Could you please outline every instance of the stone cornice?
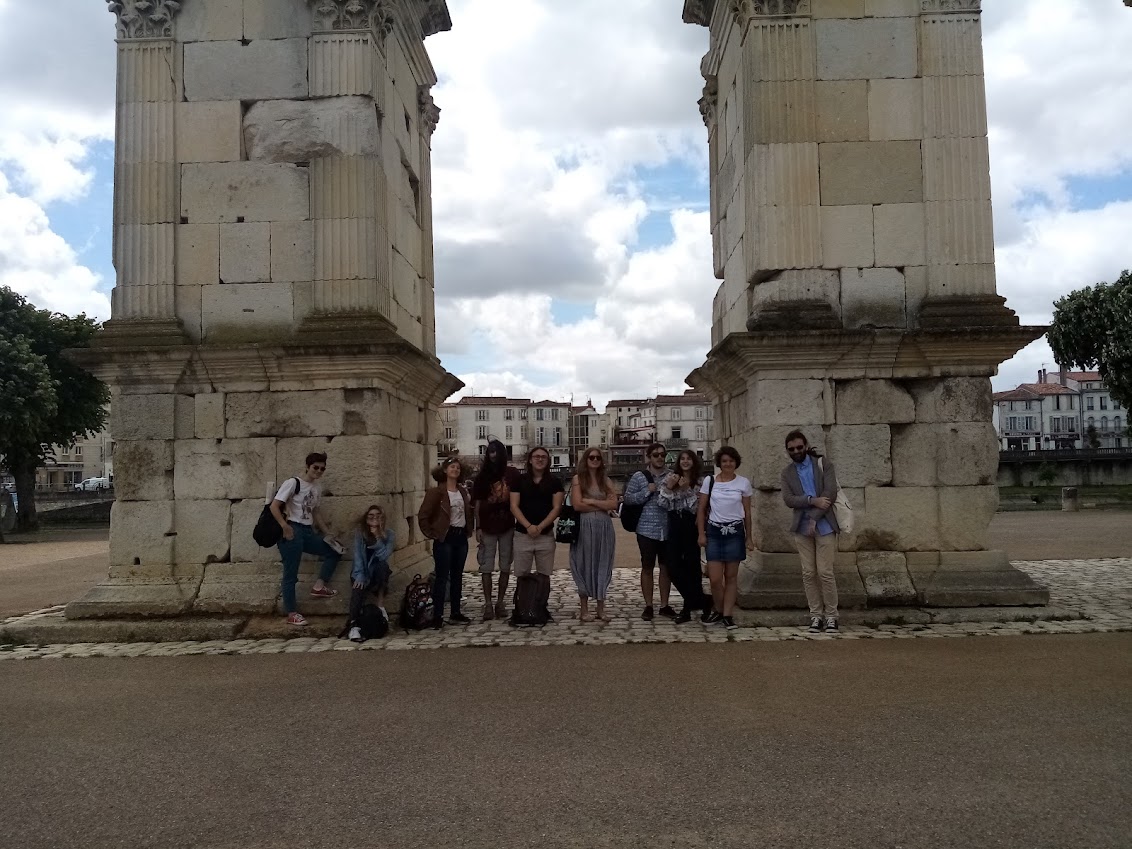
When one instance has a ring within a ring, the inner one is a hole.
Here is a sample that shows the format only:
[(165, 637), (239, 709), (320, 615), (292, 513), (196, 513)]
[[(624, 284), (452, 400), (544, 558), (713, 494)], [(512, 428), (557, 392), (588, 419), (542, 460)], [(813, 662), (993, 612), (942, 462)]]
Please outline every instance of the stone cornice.
[(116, 16), (117, 37), (121, 39), (172, 38), (172, 23), (182, 5), (181, 0), (106, 0), (109, 11)]
[(420, 20), (420, 24), (422, 32), (422, 37), (426, 38), (437, 33), (451, 30), (453, 25), (446, 0), (425, 0)]
[(710, 22), (714, 0), (685, 0), (682, 15), (682, 19), (684, 23), (704, 26), (708, 26)]
[(923, 14), (968, 13), (981, 11), (981, 0), (922, 0), (921, 7)]
[(810, 0), (730, 0), (732, 13), (738, 25), (742, 27), (753, 18), (776, 17), (806, 16), (810, 14)]
[(1018, 326), (987, 328), (950, 328), (911, 332), (895, 330), (831, 331), (827, 330), (732, 333), (710, 352), (706, 362), (687, 377), (688, 384), (716, 400), (745, 392), (751, 377), (819, 377), (835, 379), (856, 379), (862, 376), (905, 379), (956, 376), (992, 376), (999, 364), (1045, 332), (1045, 327)]

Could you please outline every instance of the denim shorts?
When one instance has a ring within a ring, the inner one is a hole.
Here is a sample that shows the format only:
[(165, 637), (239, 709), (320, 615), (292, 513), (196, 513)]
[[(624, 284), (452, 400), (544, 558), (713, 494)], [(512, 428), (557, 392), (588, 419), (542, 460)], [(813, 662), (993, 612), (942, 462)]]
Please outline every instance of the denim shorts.
[(706, 528), (706, 558), (708, 562), (741, 562), (746, 556), (744, 523), (741, 521), (722, 525), (708, 522)]

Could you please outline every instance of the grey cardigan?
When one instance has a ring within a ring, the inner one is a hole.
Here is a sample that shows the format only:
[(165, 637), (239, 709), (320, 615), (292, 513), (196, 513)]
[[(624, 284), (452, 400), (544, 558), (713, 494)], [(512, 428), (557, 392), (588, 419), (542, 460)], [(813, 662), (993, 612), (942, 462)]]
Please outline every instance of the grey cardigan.
[(781, 487), (784, 503), (794, 511), (790, 530), (794, 533), (798, 533), (804, 519), (818, 520), (824, 517), (836, 532), (840, 531), (832, 507), (832, 503), (836, 498), (838, 487), (835, 468), (826, 458), (821, 458), (822, 464), (818, 464), (818, 457), (812, 457), (816, 490), (831, 501), (830, 509), (824, 511), (810, 505), (809, 498), (804, 492), (796, 466), (792, 460), (781, 473)]

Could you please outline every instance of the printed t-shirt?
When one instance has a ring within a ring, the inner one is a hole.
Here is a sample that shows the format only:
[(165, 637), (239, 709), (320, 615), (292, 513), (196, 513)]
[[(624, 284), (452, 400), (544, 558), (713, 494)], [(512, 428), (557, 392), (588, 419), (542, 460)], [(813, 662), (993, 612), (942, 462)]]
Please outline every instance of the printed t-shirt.
[[(741, 498), (753, 496), (753, 490), (750, 481), (745, 477), (737, 475), (733, 480), (725, 482), (716, 480), (710, 496), (708, 520), (716, 524), (724, 524), (744, 520), (745, 515)], [(712, 477), (704, 477), (700, 490), (704, 494), (708, 493)]]
[(448, 494), (450, 505), (450, 528), (466, 528), (466, 522), (463, 492), (458, 489), (455, 491), (449, 491)]
[[(553, 509), (554, 494), (564, 492), (563, 484), (558, 478), (548, 472), (544, 475), (540, 486), (536, 486), (531, 476), (525, 473), (521, 477), (513, 490), (519, 494), (519, 509), (529, 524), (540, 525), (549, 515)], [(527, 533), (526, 529), (516, 520), (515, 526), (517, 533)], [(543, 530), (543, 534), (553, 533), (553, 526), (548, 526)]]
[(516, 525), (510, 509), (510, 494), (519, 481), (520, 474), (515, 468), (507, 467), (501, 480), (490, 483), (477, 481), (473, 486), (472, 500), (478, 503), (478, 526), (485, 534), (497, 535), (510, 531)]
[[(313, 510), (319, 506), (321, 498), (321, 488), (315, 484), (302, 479), (293, 477), (285, 481), (276, 494), (275, 500), (286, 503), (285, 515), (289, 522), (309, 525), (313, 525)], [(296, 494), (296, 480), (298, 480), (298, 491)]]

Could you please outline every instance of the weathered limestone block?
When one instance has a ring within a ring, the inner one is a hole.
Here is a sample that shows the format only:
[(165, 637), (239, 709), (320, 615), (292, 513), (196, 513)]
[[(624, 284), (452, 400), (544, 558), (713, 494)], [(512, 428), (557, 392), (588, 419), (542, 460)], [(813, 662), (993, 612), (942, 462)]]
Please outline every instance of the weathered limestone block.
[(312, 160), (311, 165), (311, 213), (314, 218), (331, 220), (350, 219), (384, 220), (386, 179), (379, 159), (351, 155)]
[(813, 80), (791, 80), (787, 81), (755, 82), (748, 83), (743, 112), (744, 139), (748, 150), (755, 144), (814, 142), (816, 134), (814, 88)]
[[(802, 581), (799, 554), (792, 548), (791, 553), (754, 551), (739, 567), (739, 602), (741, 607), (750, 609), (807, 608), (807, 602)], [(834, 563), (834, 573), (838, 588), (839, 609), (863, 608), (867, 605), (868, 599), (855, 563), (856, 554), (839, 552)]]
[(949, 14), (945, 15), (925, 15), (921, 20), (921, 72), (924, 77), (966, 76), (983, 77), (984, 71), (981, 26), (978, 14), (964, 15)]
[(844, 326), (851, 329), (874, 327), (902, 328), (907, 326), (906, 303), (906, 287), (904, 275), (895, 268), (846, 268), (841, 270), (841, 301)]
[(987, 530), (998, 504), (998, 490), (996, 485), (984, 486), (961, 486), (943, 487), (939, 489), (941, 550), (950, 551), (973, 551), (986, 549)]
[(923, 185), (920, 143), (916, 141), (872, 141), (868, 142), (827, 143), (819, 144), (821, 202), (823, 206), (833, 205), (904, 203), (923, 202)]
[(991, 197), (990, 170), (988, 141), (986, 137), (974, 138), (940, 138), (926, 139), (922, 142), (925, 190), (925, 201), (967, 200), (972, 201), (989, 201)]
[(872, 80), (886, 78), (913, 78), (918, 74), (917, 27), (915, 17), (900, 18), (851, 20), (818, 20), (813, 23), (816, 42), (817, 76), (818, 80)]
[(250, 108), (244, 118), (244, 141), (249, 159), (270, 162), (307, 162), (318, 158), (340, 156), (381, 156), (381, 142), (377, 116), (372, 99), (362, 96), (346, 96), (304, 101), (281, 100), (261, 101)]
[(401, 423), (399, 406), (402, 401), (383, 389), (366, 389), (346, 390), (346, 402), (348, 406), (347, 421), (356, 421), (355, 430), (360, 431), (364, 427), (364, 435), (381, 435), (397, 439), (401, 437)]
[(232, 563), (254, 562), (259, 563), (269, 563), (277, 566), (280, 560), (277, 547), (264, 548), (259, 546), (252, 537), (252, 533), (264, 506), (263, 497), (232, 502), (231, 509), (231, 529), (229, 558)]
[(870, 606), (903, 606), (916, 604), (917, 598), (916, 590), (909, 573), (905, 555), (901, 552), (858, 552), (857, 557), (857, 567), (867, 594)]
[(964, 264), (930, 265), (926, 267), (926, 293), (933, 297), (994, 294), (996, 290), (995, 266), (991, 263), (984, 264)]
[[(416, 444), (402, 442), (397, 445), (398, 473), (398, 481), (400, 488), (403, 492), (409, 492), (435, 485), (428, 473), (431, 467), (429, 448)], [(419, 502), (410, 508), (414, 515)]]
[[(192, 604), (192, 614), (207, 616), (249, 614), (268, 615), (277, 613), (280, 593), (281, 567), (276, 564), (218, 563), (206, 566), (201, 584)], [(300, 576), (300, 590), (305, 589)], [(314, 612), (307, 607), (308, 613)]]
[(865, 491), (864, 510), (861, 526), (856, 532), (858, 550), (921, 551), (938, 551), (940, 547), (939, 496), (935, 487), (867, 487)]
[(753, 179), (752, 189), (755, 202), (761, 206), (787, 206), (800, 207), (817, 205), (819, 201), (818, 172), (818, 144), (811, 142), (806, 143), (754, 145), (747, 159), (748, 172)]
[(826, 381), (815, 379), (790, 379), (786, 380), (759, 380), (753, 384), (753, 392), (749, 395), (750, 408), (747, 415), (749, 421), (767, 425), (783, 425), (783, 434), (801, 422), (826, 422), (826, 406), (824, 394), (830, 386)]
[(756, 490), (751, 501), (752, 518), (754, 525), (754, 536), (756, 548), (762, 552), (775, 552), (788, 553), (797, 552), (790, 529), (794, 512), (787, 507), (782, 498), (781, 491)]
[(837, 270), (818, 270), (814, 268), (806, 271), (788, 270), (754, 286), (751, 293), (751, 313), (756, 317), (768, 310), (772, 311), (777, 304), (802, 302), (806, 301), (828, 303), (834, 316), (841, 317), (841, 279)]
[(349, 95), (369, 95), (374, 97), (382, 114), (386, 111), (383, 107), (385, 80), (375, 84), (376, 52), (369, 33), (345, 32), (319, 34), (310, 41), (310, 97)]
[(865, 14), (864, 10), (865, 0), (810, 0), (811, 15), (814, 19), (829, 18), (863, 18)]
[(110, 430), (116, 441), (151, 440), (170, 440), (175, 438), (175, 396), (171, 394), (154, 394), (132, 395), (116, 394), (112, 397), (110, 420)]
[(930, 265), (960, 264), (964, 265), (989, 264), (994, 262), (993, 230), (990, 200), (978, 201), (942, 201), (926, 203), (927, 260)]
[(241, 160), (242, 144), (241, 136), (242, 122), (241, 105), (239, 101), (196, 101), (176, 103), (176, 147), (177, 161), (181, 163), (200, 162), (228, 162)]
[(424, 411), (413, 402), (400, 399), (400, 416), (401, 420), (400, 437), (404, 441), (418, 445), (424, 442), (424, 436), (427, 429), (424, 423)]
[(935, 559), (914, 560), (909, 554), (909, 569), (918, 592), (919, 603), (927, 605), (953, 607), (974, 607), (984, 605), (1043, 605), (1049, 602), (1049, 591), (1034, 583), (1028, 575), (1011, 567), (1003, 551), (944, 551), (935, 554)]
[(869, 82), (869, 139), (874, 140), (918, 140), (924, 137), (922, 80), (918, 79), (874, 79)]
[(230, 558), (230, 544), (232, 503), (226, 500), (181, 500), (175, 502), (174, 512), (177, 534), (174, 547), (175, 561), (178, 565), (190, 566), (216, 562), (227, 562)]
[(842, 487), (859, 487), (889, 484), (892, 480), (890, 429), (887, 424), (838, 425), (832, 427), (828, 438), (830, 458), (836, 469), (838, 481)]
[(753, 81), (812, 79), (814, 63), (814, 41), (809, 21), (802, 18), (795, 18), (786, 25), (779, 21), (753, 23), (747, 27), (742, 46), (743, 75), (746, 80)]
[(173, 442), (165, 440), (116, 440), (114, 455), (115, 485), (115, 498), (119, 501), (168, 501), (173, 499)]
[(942, 422), (990, 422), (992, 417), (993, 403), (990, 379), (982, 377), (955, 377), (911, 382), (907, 385), (916, 401), (916, 419), (917, 423)]
[(276, 480), (276, 448), (274, 439), (225, 439), (221, 440), (179, 440), (175, 447), (175, 472), (174, 485), (177, 499), (194, 499), (207, 500), (223, 498), (229, 499), (262, 498), (266, 481)]
[(898, 486), (925, 485), (960, 486), (985, 485), (995, 482), (998, 464), (998, 438), (991, 422), (957, 422), (948, 424), (915, 424), (895, 429), (893, 435), (893, 483)]
[(245, 222), (264, 221), (300, 221), (309, 218), (310, 206), (308, 169), (286, 164), (238, 162), (185, 164), (182, 170), (181, 215), (191, 223), (237, 222), (238, 217)]
[(915, 403), (910, 393), (900, 385), (888, 380), (854, 380), (838, 382), (836, 386), (836, 420), (839, 425), (869, 424), (877, 422), (892, 423), (907, 423), (915, 421)]
[(186, 44), (184, 50), (185, 98), (190, 101), (256, 101), (308, 97), (307, 40), (302, 38), (275, 40), (262, 40), (244, 44), (239, 41), (213, 41)]
[(388, 260), (384, 257), (379, 258), (375, 234), (377, 228), (375, 219), (347, 218), (330, 220), (318, 219), (313, 222), (314, 268), (314, 279), (320, 281), (377, 280), (380, 269)]
[(915, 17), (921, 13), (921, 0), (865, 0), (865, 16), (874, 18), (885, 17)]
[(243, 37), (248, 40), (307, 38), (312, 34), (312, 14), (310, 4), (305, 2), (291, 2), (281, 3), (276, 0), (242, 0), (243, 14)]
[(400, 446), (394, 439), (378, 436), (340, 436), (334, 439), (329, 447), (328, 468), (324, 478), (325, 488), (336, 496), (362, 496), (370, 499), (399, 490), (398, 474), (399, 464), (397, 456)]
[(984, 77), (980, 76), (950, 76), (946, 77), (928, 77), (923, 80), (924, 98), (925, 138), (982, 138), (987, 136), (987, 126)]
[(282, 438), (318, 436), (334, 438), (343, 432), (343, 390), (314, 390), (310, 391), (235, 393), (228, 393), (225, 399), (226, 437), (231, 438), (264, 437)]
[(266, 222), (220, 224), (220, 279), (223, 284), (270, 282), (270, 224)]
[(180, 321), (187, 336), (193, 343), (199, 343), (202, 338), (202, 297), (203, 287), (199, 285), (176, 285), (174, 295), (174, 316)]
[(198, 286), (218, 284), (220, 277), (219, 225), (214, 223), (177, 225), (175, 233), (176, 249), (176, 281), (178, 285), (192, 285)]
[(209, 393), (195, 395), (194, 437), (198, 439), (221, 438), (225, 436), (224, 393)]
[(842, 81), (821, 81), (814, 83), (817, 114), (817, 128), (816, 139), (820, 142), (842, 142), (865, 141), (869, 140), (868, 83), (864, 80), (846, 80)]
[(306, 281), (313, 280), (314, 270), (313, 232), (311, 221), (297, 221), (295, 222), (275, 222), (270, 225), (270, 278), (273, 282)]
[(893, 267), (924, 266), (926, 258), (925, 209), (922, 203), (886, 204), (873, 207), (876, 265)]
[(202, 329), (204, 337), (210, 341), (234, 339), (246, 340), (255, 337), (256, 333), (269, 338), (277, 331), (283, 333), (291, 332), (294, 321), (294, 297), (289, 283), (246, 283), (242, 284), (227, 284), (202, 287)]
[(148, 569), (164, 570), (168, 572), (174, 562), (173, 555), (176, 529), (174, 519), (174, 501), (137, 501), (131, 502), (115, 501), (111, 511), (111, 530), (109, 560), (111, 568), (119, 577), (126, 577), (133, 573), (143, 573)]
[(873, 207), (866, 205), (848, 205), (844, 206), (822, 206), (821, 212), (822, 250), (823, 265), (827, 268), (841, 268), (845, 267), (864, 268), (873, 266), (874, 259)]
[(173, 20), (174, 36), (178, 42), (227, 41), (238, 42), (243, 35), (243, 11), (241, 2), (189, 2), (181, 4), (182, 8)]

